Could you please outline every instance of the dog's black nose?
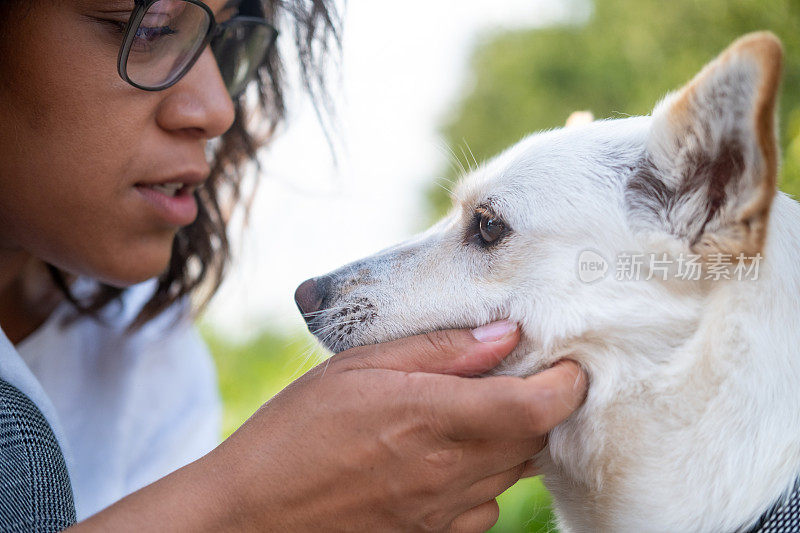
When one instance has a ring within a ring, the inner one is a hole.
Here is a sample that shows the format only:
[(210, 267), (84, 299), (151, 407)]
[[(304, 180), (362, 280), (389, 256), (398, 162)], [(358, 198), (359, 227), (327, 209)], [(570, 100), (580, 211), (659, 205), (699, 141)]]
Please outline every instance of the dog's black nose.
[(308, 320), (308, 314), (313, 313), (319, 310), (322, 304), (324, 297), (324, 292), (321, 288), (316, 278), (311, 278), (300, 284), (296, 290), (294, 297), (296, 304), (306, 320)]

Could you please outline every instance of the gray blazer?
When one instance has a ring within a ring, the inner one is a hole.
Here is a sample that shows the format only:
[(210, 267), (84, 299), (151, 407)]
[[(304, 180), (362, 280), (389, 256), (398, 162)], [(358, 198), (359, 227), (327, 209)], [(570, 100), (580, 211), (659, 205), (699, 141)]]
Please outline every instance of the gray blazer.
[(40, 411), (30, 399), (10, 384), (0, 378), (0, 532), (50, 532), (63, 530), (76, 522), (76, 514), (70, 480), (63, 455), (51, 428)]

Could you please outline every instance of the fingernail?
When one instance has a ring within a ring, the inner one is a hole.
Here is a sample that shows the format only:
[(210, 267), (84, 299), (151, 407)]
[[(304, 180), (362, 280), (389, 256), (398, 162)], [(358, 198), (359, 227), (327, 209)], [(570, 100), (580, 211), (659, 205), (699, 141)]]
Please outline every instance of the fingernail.
[(507, 320), (495, 322), (473, 329), (471, 332), (475, 339), (484, 343), (497, 341), (502, 339), (513, 333), (517, 328), (517, 324)]

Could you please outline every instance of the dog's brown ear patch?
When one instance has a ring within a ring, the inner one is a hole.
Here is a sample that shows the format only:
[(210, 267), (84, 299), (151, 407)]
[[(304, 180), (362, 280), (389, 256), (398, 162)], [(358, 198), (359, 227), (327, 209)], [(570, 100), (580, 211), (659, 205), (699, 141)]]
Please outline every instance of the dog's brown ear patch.
[(778, 156), (774, 114), (781, 69), (782, 49), (779, 41), (772, 33), (760, 32), (747, 35), (737, 40), (684, 87), (663, 101), (654, 111), (646, 158), (640, 170), (631, 180), (628, 187), (629, 204), (634, 212), (644, 210), (668, 226), (669, 230), (688, 241), (693, 252), (706, 256), (717, 253), (752, 256), (762, 251), (765, 238), (770, 206), (776, 191)]

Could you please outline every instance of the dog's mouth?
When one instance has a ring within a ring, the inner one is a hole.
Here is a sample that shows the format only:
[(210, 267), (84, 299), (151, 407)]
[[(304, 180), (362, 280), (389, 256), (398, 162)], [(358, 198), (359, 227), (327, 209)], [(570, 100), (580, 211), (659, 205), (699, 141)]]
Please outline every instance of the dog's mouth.
[[(510, 320), (508, 313), (499, 309), (484, 320), (478, 321), (456, 320), (444, 321), (432, 319), (420, 325), (413, 325), (403, 320), (402, 316), (389, 317), (382, 314), (379, 305), (369, 298), (362, 296), (350, 297), (346, 302), (331, 301), (327, 308), (305, 313), (302, 306), (298, 304), (310, 332), (324, 348), (333, 353), (339, 353), (355, 347), (386, 342), (439, 330), (460, 329), (474, 329), (485, 324), (501, 320)], [(493, 369), (484, 375), (510, 375), (524, 377), (540, 372), (550, 366), (554, 361), (545, 356), (541, 342), (530, 336), (521, 325), (521, 338), (516, 348)]]
[(320, 343), (328, 349), (336, 353), (354, 347), (369, 343), (363, 340), (365, 332), (376, 319), (378, 314), (376, 305), (367, 298), (359, 297), (349, 302), (333, 306), (310, 313), (302, 313), (310, 333), (316, 337)]
[[(444, 330), (459, 329), (471, 330), (491, 322), (509, 319), (504, 314), (483, 322), (452, 321), (435, 323), (415, 327), (403, 322), (400, 316), (393, 320), (386, 317), (382, 317), (376, 304), (363, 296), (345, 304), (337, 305), (313, 315), (305, 317), (309, 331), (327, 349), (335, 354), (359, 346), (388, 342), (403, 338)], [(518, 347), (505, 359), (510, 362), (500, 366), (516, 369), (517, 364), (511, 362), (524, 357), (536, 343), (526, 337), (523, 331)], [(523, 375), (518, 371), (506, 371), (500, 373)], [(528, 370), (526, 375), (535, 372)]]

